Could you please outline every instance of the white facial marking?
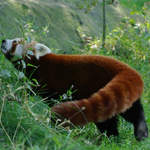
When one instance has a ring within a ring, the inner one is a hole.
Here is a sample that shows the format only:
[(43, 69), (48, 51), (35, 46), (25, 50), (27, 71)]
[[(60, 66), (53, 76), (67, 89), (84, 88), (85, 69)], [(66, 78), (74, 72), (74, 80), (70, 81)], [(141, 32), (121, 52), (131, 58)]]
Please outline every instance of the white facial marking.
[(16, 49), (14, 53), (15, 56), (21, 57), (23, 54), (23, 45), (22, 44), (18, 44), (16, 47)]
[(10, 50), (12, 47), (13, 40), (6, 40), (6, 46), (7, 50)]
[(35, 51), (35, 55), (38, 60), (40, 57), (45, 55), (51, 53), (51, 51), (48, 47), (43, 44), (39, 43), (36, 43), (34, 47)]

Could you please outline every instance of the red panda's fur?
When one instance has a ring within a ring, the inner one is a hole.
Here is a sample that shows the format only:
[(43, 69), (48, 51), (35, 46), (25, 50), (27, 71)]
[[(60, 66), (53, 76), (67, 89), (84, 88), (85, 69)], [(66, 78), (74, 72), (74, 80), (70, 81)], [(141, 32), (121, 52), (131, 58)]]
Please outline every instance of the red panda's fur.
[[(28, 43), (20, 38), (16, 38), (12, 40), (7, 39), (2, 41), (1, 49), (4, 54), (14, 65), (17, 69), (21, 70), (23, 69), (25, 74), (30, 80), (35, 79), (38, 81), (38, 85), (34, 86), (33, 90), (45, 99), (50, 106), (52, 106), (52, 101), (50, 97), (54, 99), (66, 92), (71, 86), (72, 92), (72, 100), (75, 101), (70, 101), (58, 104), (52, 107), (52, 112), (56, 113), (58, 118), (60, 118), (62, 122), (65, 118), (70, 120), (74, 125), (83, 125), (89, 122), (94, 122), (100, 132), (104, 133), (106, 131), (107, 136), (114, 135), (118, 135), (117, 124), (117, 117), (119, 113), (124, 119), (133, 124), (134, 128), (134, 134), (137, 140), (141, 140), (144, 138), (148, 137), (148, 130), (145, 119), (143, 108), (140, 102), (140, 98), (143, 91), (143, 82), (139, 74), (133, 69), (127, 65), (110, 57), (102, 56), (73, 55), (61, 55), (51, 54), (51, 51), (48, 47), (41, 43), (33, 42)], [(63, 123), (64, 126), (71, 125), (68, 121)]]
[(74, 101), (64, 102), (52, 107), (52, 112), (54, 112), (61, 116), (61, 117), (69, 119), (74, 125), (83, 125), (89, 122), (100, 122), (108, 119), (115, 115), (123, 112), (130, 108), (135, 101), (141, 96), (143, 89), (143, 82), (140, 76), (136, 71), (125, 64), (109, 57), (104, 56), (68, 55), (64, 55), (48, 54), (42, 57), (35, 63), (32, 58), (30, 63), (38, 65), (38, 70), (36, 73), (38, 81), (42, 83), (46, 83), (47, 87), (49, 91), (56, 91), (61, 93), (66, 91), (72, 84), (76, 90), (77, 89), (77, 97), (81, 98)]

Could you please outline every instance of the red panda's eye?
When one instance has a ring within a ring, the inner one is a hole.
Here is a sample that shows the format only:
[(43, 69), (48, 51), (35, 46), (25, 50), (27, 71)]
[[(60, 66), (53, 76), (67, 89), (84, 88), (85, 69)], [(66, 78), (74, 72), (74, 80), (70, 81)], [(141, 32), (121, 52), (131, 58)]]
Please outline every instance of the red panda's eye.
[(16, 44), (18, 42), (15, 40), (14, 39), (13, 44)]

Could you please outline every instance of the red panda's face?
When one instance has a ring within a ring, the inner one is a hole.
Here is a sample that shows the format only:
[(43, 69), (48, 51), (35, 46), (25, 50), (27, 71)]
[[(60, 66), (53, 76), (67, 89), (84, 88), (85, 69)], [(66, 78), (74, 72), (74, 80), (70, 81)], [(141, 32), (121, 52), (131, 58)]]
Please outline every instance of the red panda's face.
[(43, 56), (47, 54), (51, 53), (51, 51), (48, 47), (43, 44), (32, 41), (33, 42), (28, 43), (22, 38), (16, 38), (14, 39), (10, 39), (12, 40), (8, 39), (4, 40), (3, 39), (1, 47), (2, 51), (7, 58), (11, 60), (13, 57), (17, 57), (19, 58), (23, 56), (23, 58), (26, 54), (33, 55), (38, 59), (42, 56)]
[(2, 40), (2, 43), (1, 48), (3, 53), (8, 57), (12, 57), (16, 56), (17, 57), (21, 57), (23, 55), (24, 51), (24, 39), (20, 38), (14, 38), (16, 39), (13, 39), (9, 40), (11, 39)]

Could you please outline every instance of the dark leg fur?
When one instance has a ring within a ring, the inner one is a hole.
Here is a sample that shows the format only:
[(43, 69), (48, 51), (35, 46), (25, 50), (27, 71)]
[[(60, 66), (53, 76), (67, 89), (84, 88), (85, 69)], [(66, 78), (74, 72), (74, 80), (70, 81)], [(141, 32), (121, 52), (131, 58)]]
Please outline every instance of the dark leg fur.
[(117, 124), (118, 120), (116, 115), (115, 117), (114, 117), (110, 119), (105, 121), (106, 122), (99, 123), (95, 123), (100, 132), (103, 133), (106, 131), (107, 136), (111, 136), (112, 135), (117, 136), (118, 134)]
[(145, 138), (148, 137), (148, 130), (145, 120), (143, 108), (141, 104), (140, 99), (134, 103), (132, 107), (125, 112), (126, 113), (121, 114), (122, 117), (129, 122), (133, 123), (134, 127), (134, 134), (137, 140), (140, 141)]
[[(148, 130), (145, 120), (143, 108), (141, 104), (140, 99), (136, 101), (131, 108), (126, 111), (126, 112), (121, 114), (122, 117), (127, 121), (133, 123), (134, 127), (134, 134), (137, 140), (139, 140), (139, 141), (147, 137), (148, 137)], [(118, 116), (114, 117), (101, 123), (95, 123), (97, 127), (100, 131), (102, 133), (104, 133), (106, 131), (107, 136), (111, 136), (112, 135), (116, 136), (118, 135), (117, 124), (117, 117)]]

